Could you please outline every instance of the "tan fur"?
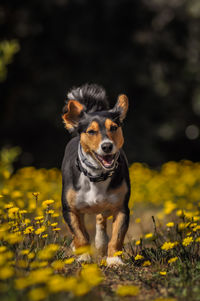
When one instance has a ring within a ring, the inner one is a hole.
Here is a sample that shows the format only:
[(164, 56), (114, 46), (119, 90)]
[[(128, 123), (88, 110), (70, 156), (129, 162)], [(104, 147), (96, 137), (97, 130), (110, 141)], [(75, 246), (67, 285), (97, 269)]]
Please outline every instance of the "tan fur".
[(80, 114), (83, 109), (83, 107), (78, 101), (74, 100), (69, 100), (67, 104), (67, 113), (65, 113), (62, 117), (63, 120), (67, 129), (69, 130), (72, 129), (78, 125), (79, 118)]
[(121, 122), (126, 116), (128, 109), (129, 104), (128, 103), (128, 97), (124, 94), (123, 94), (119, 96), (118, 99), (117, 106), (121, 108), (122, 109), (122, 113), (120, 117)]
[(73, 241), (75, 248), (79, 248), (81, 246), (88, 245), (89, 243), (89, 238), (88, 234), (84, 225), (83, 215), (78, 212), (77, 211), (75, 207), (76, 192), (72, 189), (69, 189), (67, 193), (67, 198), (68, 204), (70, 207), (70, 211), (69, 213), (70, 217), (71, 225), (74, 231), (73, 236)]
[[(87, 129), (86, 133), (81, 133), (80, 142), (83, 149), (86, 153), (90, 153), (97, 150), (102, 139), (102, 136), (99, 130), (99, 126), (97, 122), (93, 120)], [(96, 134), (92, 135), (91, 136), (88, 132), (91, 130), (93, 130), (97, 132)]]
[(106, 217), (101, 214), (98, 214), (96, 217), (96, 224), (100, 225), (101, 230), (107, 231), (106, 230)]
[(124, 239), (127, 229), (125, 221), (126, 217), (126, 215), (123, 211), (119, 211), (115, 216), (113, 222), (112, 230), (112, 234), (111, 239), (108, 245), (108, 257), (113, 257), (115, 253), (116, 252), (122, 250), (123, 243)]
[[(124, 144), (124, 140), (122, 131), (121, 127), (119, 127), (116, 123), (109, 119), (106, 119), (105, 124), (105, 125), (107, 132), (108, 138), (113, 141), (118, 150), (121, 148), (122, 148), (123, 144)], [(110, 131), (111, 126), (116, 126), (117, 128), (117, 130), (112, 132), (113, 131)]]

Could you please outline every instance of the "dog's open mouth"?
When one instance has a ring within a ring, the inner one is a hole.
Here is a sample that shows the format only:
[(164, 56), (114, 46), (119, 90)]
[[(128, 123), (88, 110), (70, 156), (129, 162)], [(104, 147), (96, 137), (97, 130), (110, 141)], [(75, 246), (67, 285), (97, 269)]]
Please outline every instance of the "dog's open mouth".
[(116, 154), (110, 155), (106, 155), (102, 156), (96, 153), (94, 153), (94, 154), (96, 158), (101, 164), (101, 166), (102, 164), (104, 168), (108, 169), (112, 168), (115, 162)]

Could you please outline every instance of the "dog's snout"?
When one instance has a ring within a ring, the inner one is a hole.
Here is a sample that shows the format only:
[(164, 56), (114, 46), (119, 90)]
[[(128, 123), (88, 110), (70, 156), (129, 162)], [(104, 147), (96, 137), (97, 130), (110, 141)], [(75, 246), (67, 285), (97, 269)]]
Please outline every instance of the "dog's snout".
[(113, 148), (113, 144), (110, 142), (104, 142), (101, 146), (102, 150), (106, 153), (110, 153), (111, 152)]

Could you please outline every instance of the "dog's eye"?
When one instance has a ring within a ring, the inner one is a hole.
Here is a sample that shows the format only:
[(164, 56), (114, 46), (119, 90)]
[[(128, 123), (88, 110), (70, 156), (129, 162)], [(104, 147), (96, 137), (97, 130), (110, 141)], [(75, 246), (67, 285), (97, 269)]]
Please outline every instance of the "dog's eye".
[(97, 134), (97, 131), (91, 130), (90, 130), (86, 132), (89, 133), (87, 134), (93, 135)]
[(111, 132), (115, 132), (116, 131), (118, 127), (116, 126), (111, 126), (110, 129)]

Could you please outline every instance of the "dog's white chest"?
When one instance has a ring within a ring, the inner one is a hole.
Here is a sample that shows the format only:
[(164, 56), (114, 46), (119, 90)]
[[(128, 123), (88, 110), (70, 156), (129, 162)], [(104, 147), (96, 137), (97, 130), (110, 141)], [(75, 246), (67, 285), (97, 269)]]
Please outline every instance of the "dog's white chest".
[(92, 207), (98, 205), (100, 205), (106, 202), (110, 203), (114, 203), (118, 201), (118, 199), (117, 195), (113, 194), (108, 194), (108, 187), (110, 183), (111, 179), (112, 178), (108, 178), (107, 180), (99, 182), (90, 182), (90, 180), (83, 174), (81, 174), (79, 182), (80, 186), (80, 189), (77, 195), (76, 200), (76, 208), (79, 209), (83, 209), (87, 207)]

